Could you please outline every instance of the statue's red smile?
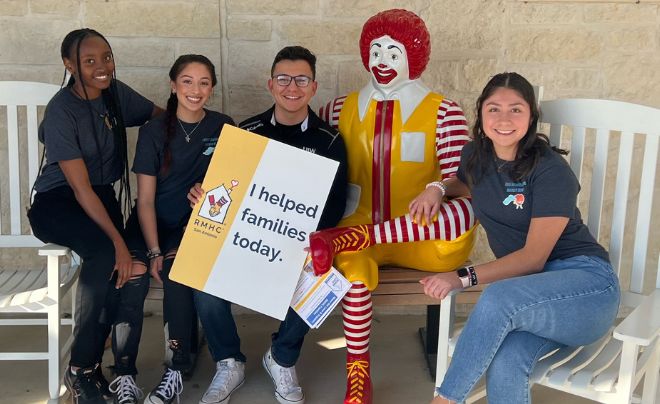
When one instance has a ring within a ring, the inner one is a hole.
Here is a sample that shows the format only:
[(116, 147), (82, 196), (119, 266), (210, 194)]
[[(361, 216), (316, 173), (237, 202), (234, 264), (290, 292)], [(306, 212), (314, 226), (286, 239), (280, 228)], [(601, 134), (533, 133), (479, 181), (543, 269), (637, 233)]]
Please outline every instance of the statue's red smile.
[(390, 83), (393, 79), (397, 77), (398, 74), (396, 70), (389, 68), (382, 68), (386, 65), (380, 65), (376, 66), (373, 66), (371, 70), (378, 83), (382, 84), (386, 84)]

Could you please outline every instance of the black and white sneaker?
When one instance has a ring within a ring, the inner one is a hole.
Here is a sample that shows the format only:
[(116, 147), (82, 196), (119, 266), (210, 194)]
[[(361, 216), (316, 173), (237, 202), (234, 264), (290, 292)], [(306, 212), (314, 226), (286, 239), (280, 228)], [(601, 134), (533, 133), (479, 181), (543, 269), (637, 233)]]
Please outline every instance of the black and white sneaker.
[(100, 362), (95, 368), (94, 374), (99, 385), (100, 390), (102, 395), (104, 399), (108, 400), (112, 398), (113, 396), (109, 389), (110, 384), (103, 374), (102, 369), (102, 365)]
[(142, 390), (136, 385), (134, 376), (130, 375), (120, 375), (109, 385), (109, 390), (113, 395), (113, 404), (138, 404), (140, 399), (144, 397)]
[(173, 402), (175, 397), (178, 403), (179, 395), (183, 392), (182, 376), (180, 371), (174, 370), (167, 367), (162, 377), (160, 384), (150, 392), (144, 402), (146, 404), (169, 404)]
[(80, 368), (74, 374), (70, 366), (66, 371), (64, 377), (64, 383), (71, 396), (72, 402), (74, 404), (105, 404), (106, 402), (101, 393), (100, 384), (97, 379), (95, 372), (98, 365), (91, 368)]

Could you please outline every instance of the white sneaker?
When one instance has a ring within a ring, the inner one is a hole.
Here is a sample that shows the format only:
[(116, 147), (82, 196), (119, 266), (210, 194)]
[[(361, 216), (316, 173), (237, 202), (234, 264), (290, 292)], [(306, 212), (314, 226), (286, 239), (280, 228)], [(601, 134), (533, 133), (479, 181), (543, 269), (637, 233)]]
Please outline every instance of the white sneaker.
[(228, 358), (216, 363), (216, 373), (205, 393), (198, 404), (224, 404), (228, 403), (232, 393), (244, 384), (245, 376), (245, 364), (232, 358)]
[(263, 366), (271, 378), (275, 386), (275, 396), (278, 402), (282, 404), (303, 404), (305, 400), (304, 395), (298, 381), (295, 366), (289, 367), (282, 367), (276, 363), (272, 355), (271, 348), (265, 354), (262, 361)]
[(169, 404), (173, 402), (175, 397), (179, 403), (179, 396), (183, 390), (181, 372), (167, 367), (162, 377), (160, 384), (150, 392), (144, 402), (146, 404)]
[(121, 375), (114, 379), (109, 385), (109, 390), (114, 396), (114, 404), (138, 404), (139, 400), (143, 398), (143, 391), (136, 385), (134, 377), (131, 375)]

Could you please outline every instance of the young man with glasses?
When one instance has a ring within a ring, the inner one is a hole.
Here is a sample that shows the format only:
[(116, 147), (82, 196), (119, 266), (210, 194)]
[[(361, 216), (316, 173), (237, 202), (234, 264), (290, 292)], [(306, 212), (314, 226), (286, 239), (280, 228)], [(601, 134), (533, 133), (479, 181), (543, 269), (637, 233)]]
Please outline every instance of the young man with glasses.
[[(290, 46), (282, 49), (276, 56), (272, 65), (268, 86), (275, 103), (270, 109), (241, 123), (241, 128), (289, 145), (338, 161), (339, 167), (317, 229), (323, 229), (335, 227), (343, 215), (345, 207), (347, 182), (346, 152), (344, 142), (338, 132), (320, 119), (309, 107), (309, 102), (316, 92), (315, 70), (316, 58), (308, 49), (298, 46)], [(240, 350), (240, 341), (231, 311), (231, 303), (217, 297), (201, 292), (195, 292), (195, 303), (206, 334), (210, 350), (218, 370), (199, 404), (220, 403), (227, 404), (232, 393), (244, 383), (246, 357)], [(305, 336), (309, 329), (305, 322), (290, 308), (278, 331), (272, 334), (272, 345), (262, 358), (262, 364), (275, 385), (275, 398), (282, 404), (304, 404), (304, 395), (298, 381), (295, 368)], [(194, 204), (203, 193), (197, 185), (189, 194), (189, 198)], [(295, 164), (295, 162), (282, 162), (286, 164)]]

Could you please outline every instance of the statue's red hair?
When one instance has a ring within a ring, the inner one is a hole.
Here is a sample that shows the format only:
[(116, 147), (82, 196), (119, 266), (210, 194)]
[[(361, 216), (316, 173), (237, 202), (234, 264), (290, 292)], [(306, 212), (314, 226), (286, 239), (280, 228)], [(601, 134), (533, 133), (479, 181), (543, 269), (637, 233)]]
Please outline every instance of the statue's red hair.
[(379, 13), (369, 18), (363, 27), (360, 39), (360, 52), (364, 67), (369, 70), (370, 45), (373, 40), (386, 35), (399, 42), (405, 46), (409, 65), (409, 79), (416, 79), (420, 76), (427, 66), (430, 56), (430, 35), (423, 20), (413, 12), (401, 9), (391, 9)]

